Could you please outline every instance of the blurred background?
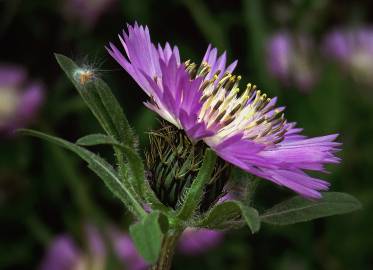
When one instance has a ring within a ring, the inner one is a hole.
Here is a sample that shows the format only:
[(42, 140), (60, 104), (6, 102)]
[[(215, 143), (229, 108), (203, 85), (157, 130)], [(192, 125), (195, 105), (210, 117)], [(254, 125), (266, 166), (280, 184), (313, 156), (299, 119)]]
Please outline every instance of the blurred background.
[[(146, 149), (148, 140), (146, 132), (159, 125), (156, 116), (142, 105), (145, 95), (124, 70), (110, 58), (104, 47), (110, 40), (119, 45), (117, 35), (129, 21), (149, 25), (153, 41), (178, 45), (184, 60), (200, 61), (209, 43), (217, 47), (221, 53), (226, 49), (229, 60), (239, 59), (237, 73), (242, 75), (244, 84), (252, 81), (271, 96), (278, 96), (280, 105), (286, 105), (287, 118), (298, 123), (309, 137), (339, 132), (343, 148), (339, 155), (343, 160), (340, 165), (327, 168), (332, 172), (325, 177), (332, 183), (331, 190), (351, 193), (363, 202), (363, 210), (355, 213), (284, 227), (263, 226), (261, 232), (252, 236), (247, 228), (217, 235), (197, 236), (207, 241), (186, 240), (184, 247), (180, 246), (174, 261), (174, 269), (373, 269), (373, 183), (371, 178), (373, 165), (373, 1), (321, 0), (231, 0), (163, 0), (0, 0), (0, 245), (0, 269), (27, 269), (72, 270), (83, 265), (88, 269), (101, 269), (90, 266), (88, 262), (97, 261), (96, 265), (105, 264), (102, 269), (143, 269), (126, 234), (130, 216), (99, 180), (72, 154), (36, 139), (14, 135), (14, 128), (28, 127), (51, 133), (72, 141), (86, 134), (100, 132), (100, 128), (54, 59), (53, 52), (62, 53), (83, 65), (90, 67), (111, 86), (140, 139), (140, 150)], [(262, 210), (294, 194), (262, 181), (256, 196), (256, 206)], [(97, 148), (109, 159), (111, 154), (108, 148)]]

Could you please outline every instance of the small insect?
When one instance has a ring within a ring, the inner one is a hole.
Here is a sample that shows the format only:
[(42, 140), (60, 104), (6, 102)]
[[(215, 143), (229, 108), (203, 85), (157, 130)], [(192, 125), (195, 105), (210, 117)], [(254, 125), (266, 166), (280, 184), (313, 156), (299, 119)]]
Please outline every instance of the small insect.
[(75, 79), (82, 85), (84, 85), (88, 82), (92, 80), (96, 77), (94, 70), (86, 68), (82, 68), (77, 70), (76, 71), (74, 75)]
[(79, 68), (77, 68), (73, 74), (74, 80), (78, 83), (83, 87), (99, 78), (102, 73), (105, 72), (114, 71), (112, 70), (108, 70), (99, 68), (103, 65), (103, 61), (99, 61), (97, 58), (93, 60), (88, 60), (86, 56), (81, 60), (77, 62), (81, 63), (79, 64)]

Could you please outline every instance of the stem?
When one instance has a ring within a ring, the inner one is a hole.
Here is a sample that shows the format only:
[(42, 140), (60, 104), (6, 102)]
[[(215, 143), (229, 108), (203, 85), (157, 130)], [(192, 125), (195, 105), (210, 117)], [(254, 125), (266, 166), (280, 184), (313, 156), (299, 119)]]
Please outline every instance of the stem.
[(151, 266), (150, 270), (167, 270), (171, 269), (172, 261), (174, 254), (176, 245), (180, 235), (179, 233), (176, 233), (172, 234), (168, 234), (164, 236), (162, 243), (160, 255), (156, 264), (152, 266)]

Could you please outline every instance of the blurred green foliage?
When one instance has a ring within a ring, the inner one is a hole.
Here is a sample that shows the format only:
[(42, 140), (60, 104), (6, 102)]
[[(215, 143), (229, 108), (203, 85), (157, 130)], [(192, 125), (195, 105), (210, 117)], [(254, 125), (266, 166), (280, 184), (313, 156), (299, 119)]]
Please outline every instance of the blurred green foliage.
[[(297, 121), (309, 136), (338, 132), (343, 143), (342, 164), (328, 168), (333, 172), (326, 177), (332, 184), (332, 190), (351, 193), (362, 201), (363, 210), (356, 213), (285, 227), (275, 227), (264, 225), (260, 233), (253, 236), (247, 229), (228, 233), (223, 244), (202, 257), (187, 258), (177, 255), (174, 269), (373, 269), (373, 259), (373, 184), (371, 178), (373, 163), (373, 89), (354, 82), (337, 68), (320, 57), (319, 60), (324, 69), (319, 82), (309, 94), (303, 94), (292, 87), (284, 87), (270, 77), (266, 70), (264, 49), (266, 38), (277, 30), (305, 31), (318, 40), (327, 31), (338, 25), (371, 24), (373, 19), (372, 1), (291, 0), (287, 1), (257, 0), (189, 0), (124, 0), (116, 3), (101, 16), (97, 24), (89, 27), (76, 20), (69, 20), (63, 14), (63, 1), (43, 0), (25, 1), (0, 1), (0, 62), (16, 63), (27, 67), (31, 75), (42, 80), (47, 87), (46, 103), (33, 127), (74, 141), (83, 134), (99, 132), (99, 127), (58, 66), (52, 52), (63, 53), (97, 69), (98, 76), (105, 78), (119, 99), (130, 122), (139, 136), (139, 148), (145, 149), (148, 141), (146, 132), (159, 125), (156, 116), (141, 106), (146, 97), (125, 72), (106, 53), (104, 46), (120, 32), (126, 22), (136, 21), (149, 25), (154, 40), (163, 43), (167, 41), (178, 45), (184, 57), (198, 62), (210, 41), (222, 51), (227, 49), (230, 60), (239, 59), (238, 71), (243, 77), (244, 82), (250, 81), (265, 89), (268, 94), (279, 96), (279, 104), (287, 105), (287, 119)], [(56, 234), (68, 232), (79, 238), (82, 224), (89, 222), (100, 224), (114, 223), (123, 228), (127, 228), (129, 215), (122, 206), (84, 165), (73, 156), (49, 144), (25, 137), (0, 139), (0, 269), (34, 269), (39, 265), (49, 240)], [(292, 193), (262, 181), (254, 198), (263, 205), (271, 206)]]

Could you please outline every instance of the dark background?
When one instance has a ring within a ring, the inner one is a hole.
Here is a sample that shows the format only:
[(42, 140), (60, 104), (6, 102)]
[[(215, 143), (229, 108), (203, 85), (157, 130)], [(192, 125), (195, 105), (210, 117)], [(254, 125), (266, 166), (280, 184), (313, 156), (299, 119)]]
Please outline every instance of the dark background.
[[(210, 42), (222, 51), (227, 50), (229, 60), (239, 59), (237, 73), (242, 74), (244, 83), (250, 81), (258, 85), (270, 95), (279, 97), (279, 103), (287, 106), (287, 118), (298, 122), (308, 136), (339, 132), (344, 149), (339, 155), (343, 160), (341, 164), (329, 168), (332, 173), (325, 177), (332, 183), (331, 190), (351, 193), (363, 202), (363, 210), (352, 214), (284, 227), (263, 226), (261, 232), (253, 236), (247, 228), (227, 233), (224, 243), (200, 257), (185, 257), (178, 255), (175, 260), (175, 269), (373, 269), (373, 185), (371, 177), (373, 141), (373, 91), (372, 86), (359, 84), (321, 56), (316, 59), (321, 76), (309, 93), (305, 94), (292, 85), (284, 86), (267, 73), (264, 50), (267, 37), (279, 30), (286, 29), (291, 32), (305, 32), (314, 38), (317, 45), (325, 34), (336, 26), (369, 25), (373, 16), (373, 5), (371, 1), (329, 1), (313, 0), (273, 1), (248, 0), (244, 1), (202, 0), (181, 1), (173, 0), (158, 1), (142, 0), (115, 1), (93, 25), (86, 25), (81, 18), (68, 16), (64, 7), (67, 1), (37, 0), (2, 0), (0, 4), (0, 61), (25, 66), (32, 77), (42, 80), (46, 87), (46, 98), (39, 116), (32, 127), (73, 141), (86, 134), (99, 132), (100, 128), (54, 60), (53, 52), (65, 54), (81, 64), (87, 64), (97, 69), (97, 74), (109, 83), (122, 105), (126, 114), (140, 138), (140, 148), (145, 149), (148, 142), (146, 132), (158, 125), (155, 115), (141, 106), (146, 96), (126, 73), (107, 54), (104, 48), (110, 40), (119, 45), (117, 35), (127, 22), (138, 22), (150, 26), (153, 42), (178, 44), (183, 60), (191, 59), (198, 62)], [(24, 137), (2, 137), (0, 141), (0, 269), (34, 269), (39, 265), (48, 243), (56, 235), (66, 231), (76, 236), (82, 224), (97, 216), (124, 229), (127, 229), (129, 215), (98, 179), (85, 168), (84, 164), (72, 155), (47, 143)], [(256, 196), (259, 210), (293, 194), (263, 181)]]

